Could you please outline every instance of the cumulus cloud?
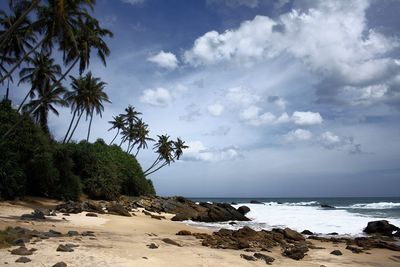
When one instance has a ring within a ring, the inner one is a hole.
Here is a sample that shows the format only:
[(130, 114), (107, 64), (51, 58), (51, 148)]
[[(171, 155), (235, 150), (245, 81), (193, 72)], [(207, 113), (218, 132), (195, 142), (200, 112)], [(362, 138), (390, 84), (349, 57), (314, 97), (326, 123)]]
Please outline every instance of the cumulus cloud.
[(123, 0), (121, 1), (129, 4), (134, 5), (145, 3), (144, 2), (145, 0)]
[(166, 107), (167, 106), (171, 103), (173, 99), (171, 94), (169, 90), (165, 89), (166, 88), (158, 87), (160, 88), (152, 89), (148, 89), (144, 90), (142, 95), (140, 97), (140, 102), (154, 106), (162, 107)]
[(251, 8), (254, 8), (258, 6), (259, 4), (259, 0), (207, 0), (207, 4), (222, 4), (232, 8), (243, 6)]
[(324, 148), (329, 149), (333, 149), (342, 150), (346, 151), (351, 154), (358, 154), (363, 153), (361, 149), (361, 144), (358, 144), (354, 142), (354, 138), (353, 137), (345, 136), (341, 136), (337, 135), (330, 131), (326, 131), (321, 134), (318, 141)]
[(377, 84), (392, 78), (399, 72), (400, 66), (390, 56), (390, 52), (399, 47), (399, 42), (395, 38), (385, 36), (374, 29), (369, 28), (366, 19), (366, 11), (369, 6), (369, 1), (364, 0), (356, 1), (310, 1), (306, 8), (295, 9), (274, 19), (264, 16), (257, 16), (253, 19), (243, 22), (238, 28), (226, 30), (225, 32), (209, 31), (195, 40), (192, 48), (184, 52), (184, 61), (194, 66), (216, 64), (223, 62), (251, 63), (263, 61), (287, 55), (305, 64), (311, 72), (319, 75), (321, 82), (318, 86), (320, 90), (330, 91), (331, 95), (319, 96), (321, 101), (327, 101), (335, 97), (339, 88), (346, 86), (367, 86)]
[(227, 90), (227, 92), (225, 96), (226, 99), (236, 105), (245, 107), (251, 105), (252, 105), (261, 101), (261, 97), (258, 95), (252, 92), (248, 89), (243, 87), (235, 87)]
[(286, 100), (285, 100), (282, 98), (278, 96), (269, 96), (268, 98), (268, 102), (271, 103), (275, 104), (278, 107), (283, 110), (287, 109), (286, 108), (286, 104), (287, 104)]
[(208, 162), (213, 162), (228, 161), (236, 159), (240, 156), (238, 149), (233, 147), (220, 149), (212, 149), (208, 148), (200, 141), (194, 141), (188, 143), (189, 148), (185, 152), (183, 158), (185, 160), (201, 161)]
[(260, 126), (270, 124), (276, 124), (285, 123), (290, 121), (290, 116), (286, 113), (284, 113), (279, 116), (275, 116), (275, 115), (269, 112), (261, 112), (261, 108), (253, 105), (242, 110), (239, 115), (240, 119), (247, 124), (254, 126)]
[(295, 129), (297, 130), (293, 130), (286, 134), (284, 138), (287, 142), (303, 141), (307, 141), (312, 139), (313, 135), (310, 131), (303, 129)]
[(176, 69), (178, 66), (178, 61), (176, 57), (173, 53), (169, 52), (160, 51), (160, 52), (156, 54), (149, 57), (148, 58), (147, 60), (156, 64), (163, 68), (167, 69), (172, 70)]
[(218, 103), (214, 103), (214, 104), (208, 106), (207, 109), (210, 114), (214, 116), (220, 116), (224, 110), (224, 106), (223, 105)]
[(309, 111), (305, 112), (295, 111), (292, 116), (292, 119), (295, 124), (300, 125), (311, 125), (320, 124), (324, 121), (323, 120), (321, 116), (318, 112), (311, 112)]

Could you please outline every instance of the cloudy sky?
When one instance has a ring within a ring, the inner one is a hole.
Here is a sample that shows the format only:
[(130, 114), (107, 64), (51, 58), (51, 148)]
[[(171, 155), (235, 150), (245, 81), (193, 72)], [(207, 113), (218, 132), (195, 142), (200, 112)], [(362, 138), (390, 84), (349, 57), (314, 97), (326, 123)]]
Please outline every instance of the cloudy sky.
[[(92, 141), (99, 137), (111, 140), (115, 132), (108, 132), (108, 121), (130, 103), (143, 113), (143, 118), (150, 126), (152, 136), (167, 133), (173, 137), (182, 137), (190, 146), (182, 161), (165, 168), (151, 176), (158, 194), (204, 197), (257, 197), (354, 196), (398, 196), (400, 185), (400, 16), (400, 2), (381, 0), (327, 1), (263, 0), (98, 0), (94, 15), (116, 35), (108, 41), (112, 52), (105, 69), (93, 56), (90, 67), (94, 75), (102, 78), (108, 85), (106, 90), (112, 101), (101, 118), (95, 118)], [(50, 126), (55, 137), (60, 139), (65, 132), (71, 116), (69, 110), (63, 110), (60, 117), (52, 117)], [(139, 155), (140, 161), (145, 168), (155, 159), (155, 155), (148, 151)], [(75, 139), (84, 138), (88, 125), (83, 123)], [(13, 91), (13, 98), (18, 101), (25, 92)]]

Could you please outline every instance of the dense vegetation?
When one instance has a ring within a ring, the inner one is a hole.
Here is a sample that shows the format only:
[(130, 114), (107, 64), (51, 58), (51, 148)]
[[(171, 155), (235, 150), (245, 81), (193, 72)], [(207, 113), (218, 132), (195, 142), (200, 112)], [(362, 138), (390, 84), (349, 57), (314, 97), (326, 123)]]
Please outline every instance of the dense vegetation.
[(23, 118), (18, 130), (13, 132), (7, 139), (0, 142), (0, 198), (7, 199), (25, 195), (33, 195), (67, 199), (78, 199), (82, 192), (93, 198), (114, 199), (122, 194), (129, 195), (139, 195), (156, 194), (151, 181), (146, 179), (139, 164), (133, 156), (123, 151), (117, 145), (109, 146), (99, 139), (93, 144), (83, 141), (79, 143), (60, 144), (54, 141), (37, 125), (29, 117), (18, 114), (11, 106), (9, 101), (1, 101), (0, 106), (0, 134), (2, 134), (17, 121)]
[[(104, 103), (112, 103), (105, 91), (107, 84), (88, 70), (92, 53), (96, 55), (105, 66), (110, 50), (104, 39), (113, 37), (113, 33), (102, 27), (94, 15), (95, 0), (9, 0), (8, 10), (0, 10), (0, 83), (6, 91), (5, 97), (0, 106), (0, 199), (22, 196), (26, 194), (76, 200), (82, 192), (93, 198), (114, 199), (122, 194), (131, 195), (155, 194), (152, 182), (146, 177), (180, 159), (187, 146), (179, 137), (175, 142), (167, 135), (159, 135), (157, 140), (150, 137), (148, 126), (140, 117), (141, 113), (131, 106), (125, 107), (125, 112), (113, 117), (110, 130), (117, 130), (116, 135), (108, 145), (100, 138), (94, 143), (89, 143), (94, 115), (102, 116), (104, 109)], [(61, 142), (54, 140), (48, 125), (49, 114), (59, 115), (58, 108), (70, 108), (72, 117)], [(156, 160), (144, 172), (135, 158), (141, 150), (149, 148), (147, 142), (155, 142), (153, 148), (156, 153)], [(86, 140), (75, 144), (73, 138), (75, 131), (84, 118), (88, 125)], [(13, 108), (10, 99), (13, 92), (10, 88), (10, 83), (14, 90), (23, 90), (20, 84), (28, 84), (24, 99)], [(112, 144), (117, 140), (120, 145)]]

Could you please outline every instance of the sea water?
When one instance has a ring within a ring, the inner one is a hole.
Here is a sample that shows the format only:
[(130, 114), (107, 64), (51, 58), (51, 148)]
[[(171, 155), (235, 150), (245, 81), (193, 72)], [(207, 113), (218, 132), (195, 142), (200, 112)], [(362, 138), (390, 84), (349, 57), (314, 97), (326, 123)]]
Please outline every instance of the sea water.
[[(393, 197), (391, 198), (189, 198), (194, 201), (199, 202), (238, 203), (233, 205), (236, 208), (245, 205), (249, 207), (250, 211), (246, 216), (252, 220), (249, 222), (236, 222), (232, 226), (229, 222), (213, 223), (201, 223), (189, 221), (185, 222), (191, 225), (216, 229), (222, 228), (237, 229), (244, 226), (248, 226), (256, 230), (278, 228), (288, 227), (298, 231), (309, 230), (315, 233), (322, 234), (338, 233), (340, 235), (348, 235), (355, 236), (362, 235), (363, 230), (369, 221), (380, 220), (387, 220), (391, 223), (400, 227), (400, 197)], [(334, 209), (322, 208), (320, 204), (325, 204), (336, 207)], [(250, 200), (256, 200), (264, 204), (250, 204)]]

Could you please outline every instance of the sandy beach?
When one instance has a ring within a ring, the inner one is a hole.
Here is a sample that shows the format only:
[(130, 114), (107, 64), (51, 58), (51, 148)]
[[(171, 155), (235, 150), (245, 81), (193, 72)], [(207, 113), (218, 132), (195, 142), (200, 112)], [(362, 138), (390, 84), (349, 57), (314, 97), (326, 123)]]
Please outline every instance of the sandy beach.
[[(240, 257), (240, 254), (253, 255), (242, 250), (214, 249), (202, 246), (201, 241), (192, 236), (179, 236), (175, 234), (181, 230), (187, 230), (193, 233), (211, 233), (210, 229), (189, 227), (183, 223), (170, 221), (172, 214), (160, 214), (167, 219), (158, 220), (151, 218), (139, 210), (133, 213), (137, 216), (127, 217), (105, 214), (98, 214), (98, 217), (87, 217), (85, 212), (68, 216), (60, 215), (48, 217), (43, 221), (26, 221), (18, 219), (21, 215), (32, 211), (32, 207), (42, 206), (50, 208), (59, 203), (55, 201), (37, 199), (32, 202), (0, 202), (0, 229), (17, 226), (42, 231), (54, 230), (65, 234), (69, 231), (74, 230), (80, 233), (84, 231), (93, 231), (95, 236), (54, 237), (36, 242), (34, 238), (25, 247), (37, 249), (32, 255), (28, 256), (32, 261), (24, 264), (28, 266), (52, 266), (56, 263), (63, 261), (69, 266), (84, 267), (99, 266), (263, 266), (267, 264), (261, 260), (255, 261), (248, 261)], [(354, 254), (345, 248), (345, 244), (335, 244), (313, 240), (315, 246), (323, 247), (326, 249), (311, 249), (303, 260), (297, 261), (282, 256), (279, 247), (264, 253), (276, 259), (271, 265), (278, 266), (304, 266), (317, 267), (324, 266), (328, 267), (345, 266), (371, 266), (394, 267), (400, 265), (400, 252), (383, 249), (370, 249), (368, 253)], [(0, 249), (0, 266), (18, 266), (23, 263), (14, 263), (20, 256), (10, 254), (12, 248)], [(68, 243), (78, 245), (73, 252), (61, 252), (55, 251), (59, 245)], [(177, 242), (181, 247), (165, 243), (163, 238), (169, 238)], [(330, 252), (337, 249), (343, 252), (342, 256), (331, 255)], [(151, 250), (147, 245), (153, 243), (159, 247)]]

